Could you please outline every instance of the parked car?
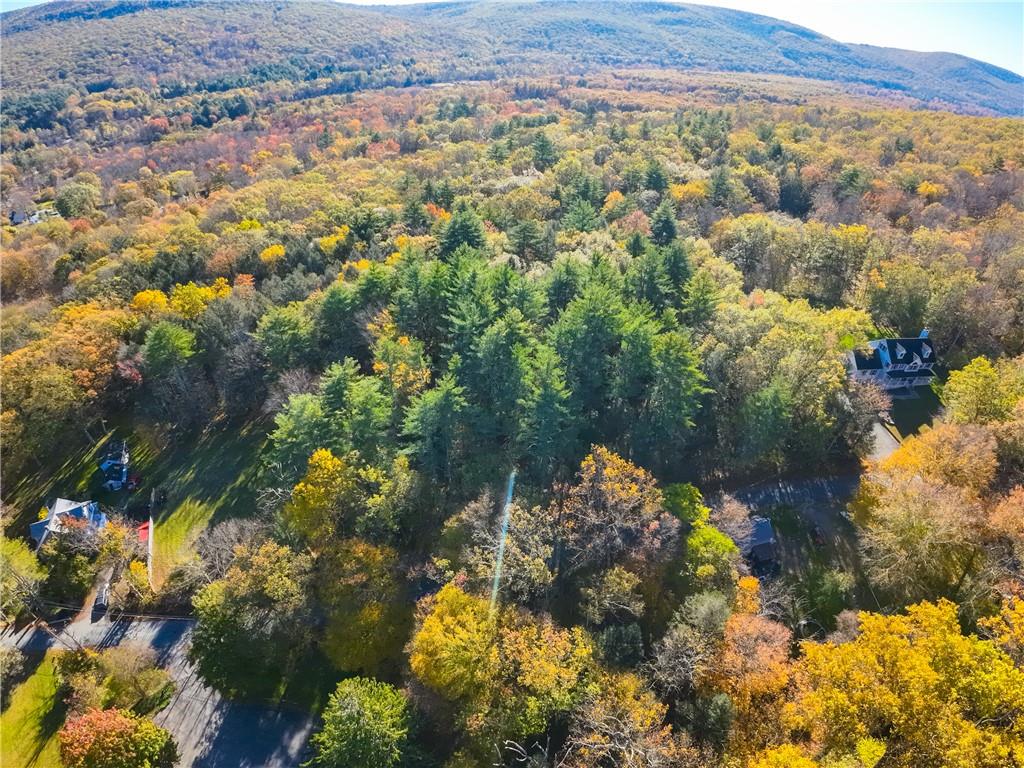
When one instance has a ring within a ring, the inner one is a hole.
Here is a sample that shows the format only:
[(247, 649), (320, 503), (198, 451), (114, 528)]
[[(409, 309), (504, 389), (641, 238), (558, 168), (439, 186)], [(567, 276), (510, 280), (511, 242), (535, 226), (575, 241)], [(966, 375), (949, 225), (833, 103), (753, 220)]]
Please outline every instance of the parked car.
[(109, 606), (110, 591), (110, 587), (109, 583), (105, 583), (99, 590), (93, 607), (94, 613), (98, 613), (101, 614), (106, 612)]

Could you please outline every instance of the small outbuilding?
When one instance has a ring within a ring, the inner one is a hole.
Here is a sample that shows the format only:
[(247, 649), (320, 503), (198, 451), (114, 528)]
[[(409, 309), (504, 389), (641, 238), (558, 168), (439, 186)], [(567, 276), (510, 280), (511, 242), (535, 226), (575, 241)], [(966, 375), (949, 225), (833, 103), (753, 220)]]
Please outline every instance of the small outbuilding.
[(753, 525), (753, 530), (743, 549), (743, 555), (750, 562), (751, 566), (756, 573), (763, 573), (771, 570), (776, 567), (778, 558), (777, 541), (771, 521), (763, 517), (756, 516), (751, 518)]

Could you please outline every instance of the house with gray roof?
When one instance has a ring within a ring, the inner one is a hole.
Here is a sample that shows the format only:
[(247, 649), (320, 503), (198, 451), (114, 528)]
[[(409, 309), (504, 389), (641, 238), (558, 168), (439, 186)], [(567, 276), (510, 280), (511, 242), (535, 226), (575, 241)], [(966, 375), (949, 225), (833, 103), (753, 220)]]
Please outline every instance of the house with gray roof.
[(865, 349), (856, 349), (849, 353), (847, 365), (851, 378), (861, 381), (872, 381), (887, 390), (928, 386), (934, 381), (936, 374), (937, 352), (933, 341), (929, 337), (926, 328), (918, 338), (892, 338), (871, 340)]

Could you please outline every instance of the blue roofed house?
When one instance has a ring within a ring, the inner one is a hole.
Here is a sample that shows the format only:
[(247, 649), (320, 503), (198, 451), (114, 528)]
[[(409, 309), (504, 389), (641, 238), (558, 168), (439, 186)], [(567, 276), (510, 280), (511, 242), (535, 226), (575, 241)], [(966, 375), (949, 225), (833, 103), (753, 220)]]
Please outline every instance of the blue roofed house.
[(106, 526), (107, 518), (100, 508), (98, 503), (91, 501), (82, 502), (59, 498), (48, 508), (46, 517), (30, 525), (30, 534), (39, 549), (51, 535), (57, 534), (71, 527), (86, 527), (97, 531), (102, 529)]
[(873, 381), (884, 389), (890, 390), (931, 385), (936, 375), (935, 368), (937, 357), (935, 346), (925, 328), (919, 337), (878, 339), (868, 342), (867, 349), (857, 349), (849, 353), (848, 369), (852, 378), (861, 381)]

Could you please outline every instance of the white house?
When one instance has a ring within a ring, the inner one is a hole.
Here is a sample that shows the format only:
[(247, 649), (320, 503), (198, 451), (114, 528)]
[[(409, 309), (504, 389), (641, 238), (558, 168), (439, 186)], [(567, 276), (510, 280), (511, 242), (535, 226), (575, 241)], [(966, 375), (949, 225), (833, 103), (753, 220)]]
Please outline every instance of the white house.
[(936, 375), (934, 368), (937, 361), (937, 355), (934, 344), (924, 329), (919, 337), (870, 340), (866, 349), (858, 349), (849, 353), (848, 368), (851, 377), (861, 381), (873, 381), (885, 389), (890, 390), (931, 385)]
[(86, 501), (82, 502), (59, 498), (48, 508), (46, 517), (30, 525), (30, 535), (36, 543), (37, 547), (41, 547), (52, 534), (59, 533), (69, 526), (83, 526), (98, 530), (105, 527), (107, 519), (97, 503), (92, 501)]

